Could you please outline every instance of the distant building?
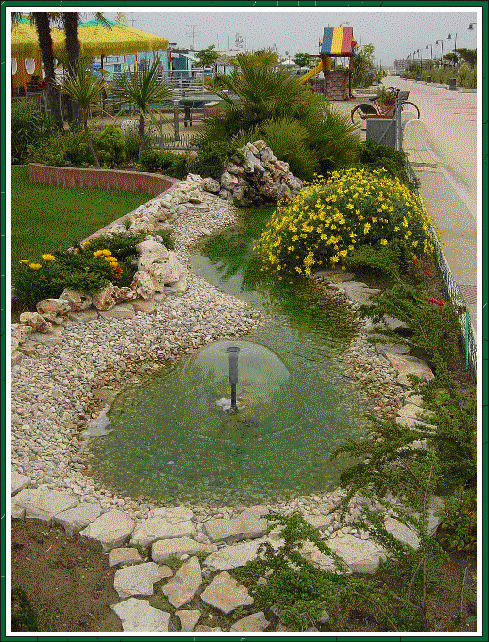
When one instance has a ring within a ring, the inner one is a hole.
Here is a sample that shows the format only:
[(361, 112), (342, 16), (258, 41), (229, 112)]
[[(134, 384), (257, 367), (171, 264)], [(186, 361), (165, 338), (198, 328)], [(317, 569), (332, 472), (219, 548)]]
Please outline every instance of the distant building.
[(394, 60), (394, 72), (400, 73), (404, 71), (408, 68), (410, 62), (406, 59), (401, 59), (399, 60)]

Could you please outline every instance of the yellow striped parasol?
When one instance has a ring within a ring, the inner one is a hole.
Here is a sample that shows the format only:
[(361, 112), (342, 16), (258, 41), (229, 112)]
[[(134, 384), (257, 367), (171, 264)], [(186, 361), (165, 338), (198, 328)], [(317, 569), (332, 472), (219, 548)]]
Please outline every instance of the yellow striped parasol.
[(122, 55), (140, 52), (147, 52), (167, 49), (169, 41), (162, 37), (131, 27), (107, 19), (109, 26), (105, 26), (98, 18), (87, 22), (81, 23), (78, 28), (78, 37), (80, 45), (80, 54), (95, 57), (116, 54)]
[[(36, 27), (27, 19), (23, 18), (18, 21), (12, 22), (11, 29), (11, 54), (12, 58), (35, 58), (41, 56), (41, 49), (39, 43)], [(58, 51), (60, 47), (64, 47), (64, 36), (60, 29), (51, 28), (51, 35), (53, 42), (53, 51)]]
[[(160, 50), (166, 50), (168, 46), (168, 40), (162, 37), (109, 20), (106, 22), (111, 26), (106, 26), (98, 19), (79, 24), (78, 31), (78, 37), (81, 55), (95, 57), (116, 54), (122, 55)], [(41, 55), (41, 51), (36, 28), (28, 19), (23, 19), (12, 23), (11, 34), (11, 57), (16, 58), (33, 58)], [(55, 57), (66, 50), (64, 30), (56, 28), (51, 28), (51, 35), (53, 43), (53, 52)]]

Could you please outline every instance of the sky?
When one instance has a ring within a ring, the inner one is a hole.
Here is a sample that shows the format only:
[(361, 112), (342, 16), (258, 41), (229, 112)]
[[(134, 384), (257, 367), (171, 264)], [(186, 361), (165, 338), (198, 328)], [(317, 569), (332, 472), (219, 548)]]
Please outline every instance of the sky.
[[(444, 53), (452, 51), (455, 45), (453, 37), (457, 33), (457, 47), (476, 48), (477, 26), (472, 31), (467, 29), (470, 22), (477, 22), (477, 14), (472, 8), (469, 12), (461, 8), (452, 8), (448, 11), (434, 11), (432, 7), (426, 9), (421, 3), (405, 11), (391, 8), (383, 12), (373, 6), (364, 11), (342, 8), (338, 10), (326, 9), (295, 9), (291, 11), (284, 7), (272, 12), (269, 8), (245, 12), (242, 8), (236, 9), (222, 5), (220, 12), (213, 8), (195, 11), (166, 5), (157, 13), (153, 8), (147, 12), (141, 8), (128, 5), (122, 8), (127, 16), (127, 24), (163, 36), (180, 47), (200, 49), (213, 44), (220, 50), (235, 49), (236, 34), (242, 36), (246, 50), (276, 47), (281, 56), (293, 56), (298, 51), (316, 54), (319, 50), (319, 41), (326, 26), (352, 26), (355, 40), (361, 45), (369, 43), (374, 44), (376, 63), (391, 66), (394, 60), (403, 58), (420, 50), (414, 57), (430, 58), (432, 49), (433, 57), (441, 57), (441, 44), (435, 45), (435, 40), (443, 40)], [(114, 18), (114, 13), (104, 11), (104, 15)], [(450, 33), (452, 40), (446, 39)]]

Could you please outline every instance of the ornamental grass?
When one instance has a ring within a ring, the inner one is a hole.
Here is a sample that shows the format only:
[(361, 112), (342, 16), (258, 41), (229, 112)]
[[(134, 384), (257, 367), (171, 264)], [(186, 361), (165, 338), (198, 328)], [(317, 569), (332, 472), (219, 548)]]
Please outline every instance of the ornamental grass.
[(279, 202), (277, 208), (254, 248), (261, 256), (265, 267), (281, 272), (290, 272), (309, 275), (312, 269), (325, 269), (337, 266), (344, 268), (345, 260), (352, 257), (360, 248), (367, 246), (377, 249), (394, 247), (401, 262), (410, 262), (423, 255), (431, 256), (433, 252), (432, 223), (418, 196), (399, 180), (390, 176), (382, 169), (369, 170), (362, 168), (352, 168), (333, 172), (326, 181), (321, 175), (305, 186), (294, 199)]

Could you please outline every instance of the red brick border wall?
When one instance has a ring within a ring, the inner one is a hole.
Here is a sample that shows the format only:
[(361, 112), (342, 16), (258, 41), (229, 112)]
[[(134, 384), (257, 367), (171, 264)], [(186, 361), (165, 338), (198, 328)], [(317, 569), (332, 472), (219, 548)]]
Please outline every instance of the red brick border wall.
[(57, 167), (31, 163), (28, 167), (28, 176), (31, 181), (59, 187), (83, 187), (142, 192), (155, 196), (167, 190), (180, 181), (176, 179), (159, 174), (133, 171), (87, 168)]

